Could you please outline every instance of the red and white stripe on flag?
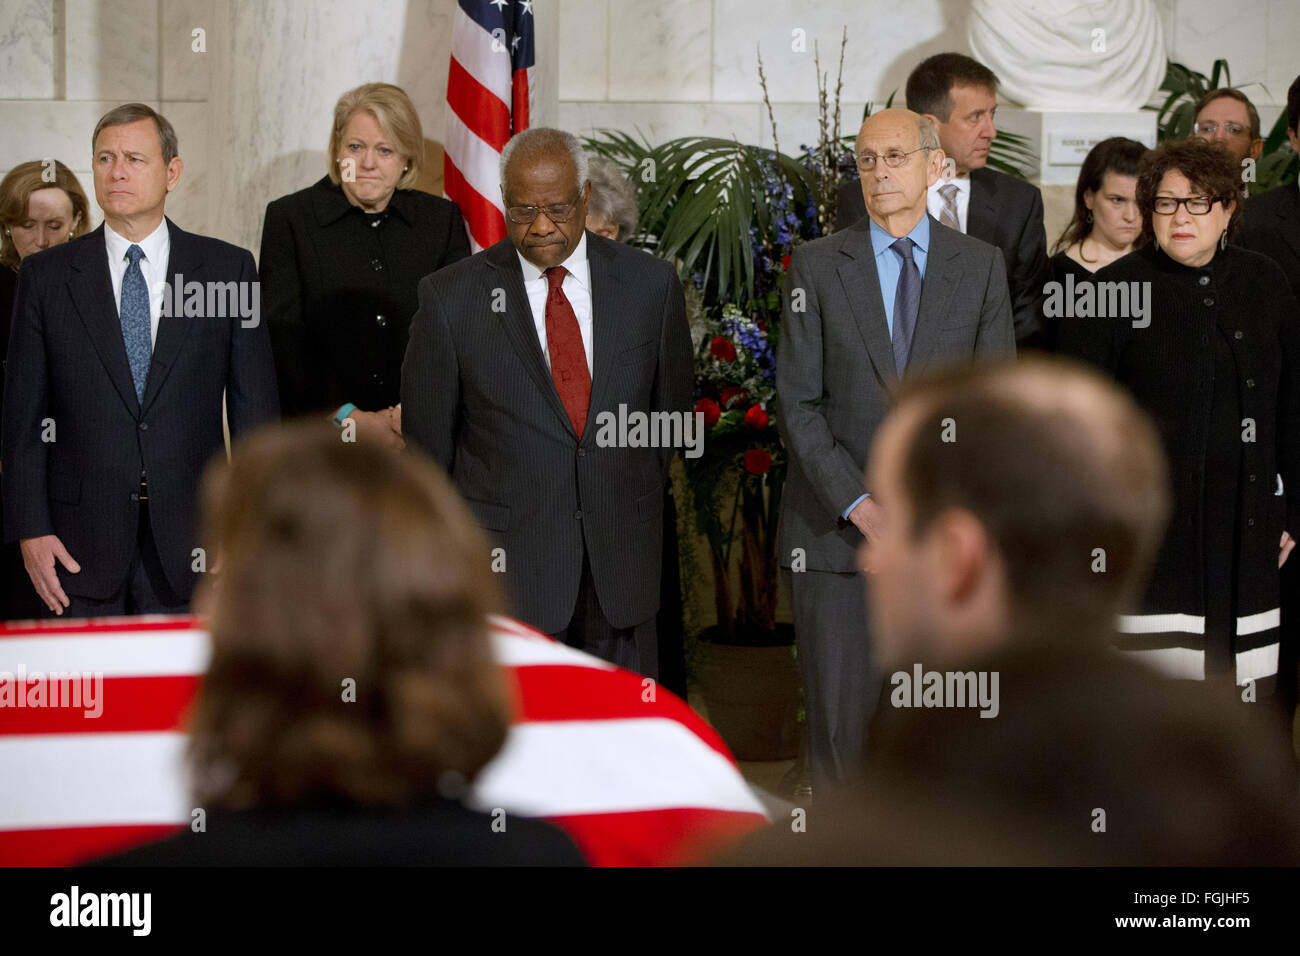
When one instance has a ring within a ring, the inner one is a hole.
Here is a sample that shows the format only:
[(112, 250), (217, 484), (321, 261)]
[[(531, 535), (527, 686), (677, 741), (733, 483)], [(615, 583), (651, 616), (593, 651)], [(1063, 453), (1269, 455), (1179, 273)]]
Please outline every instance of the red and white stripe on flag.
[(458, 205), (467, 224), (474, 252), (491, 245), (506, 237), (499, 179), (499, 155), (512, 134), (529, 127), (534, 93), (534, 38), (532, 0), (459, 0), (453, 26), (447, 93), (447, 126), (445, 138), (444, 187), (447, 196)]
[[(93, 858), (163, 836), (192, 820), (184, 760), (186, 716), (210, 656), (208, 635), (189, 617), (158, 617), (0, 627), (0, 793), (0, 865), (63, 865)], [(502, 750), (481, 773), (467, 802), (484, 811), (499, 807), (521, 815), (547, 818), (564, 829), (594, 865), (654, 865), (688, 861), (729, 843), (767, 822), (763, 811), (718, 735), (678, 697), (657, 686), (650, 701), (641, 677), (563, 645), (513, 620), (495, 619), (492, 638), (497, 659), (508, 669), (517, 690), (517, 713)], [(48, 706), (54, 694), (44, 694), (42, 706), (15, 706), (35, 699), (30, 687), (55, 675), (100, 675), (97, 693), (88, 677), (76, 706)]]

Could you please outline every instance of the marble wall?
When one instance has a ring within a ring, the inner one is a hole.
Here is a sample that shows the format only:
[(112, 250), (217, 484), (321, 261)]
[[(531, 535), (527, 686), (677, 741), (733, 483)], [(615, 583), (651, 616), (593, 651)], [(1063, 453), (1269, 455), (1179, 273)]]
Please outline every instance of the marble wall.
[[(965, 50), (966, 0), (818, 0), (657, 0), (557, 0), (564, 55), (559, 77), (561, 123), (579, 132), (605, 127), (644, 133), (653, 141), (704, 131), (768, 145), (772, 138), (762, 101), (756, 60), (761, 54), (782, 148), (789, 151), (816, 138), (814, 47), (820, 52), (821, 68), (834, 82), (843, 27), (849, 27), (843, 77), (842, 132), (856, 130), (866, 101), (881, 103), (895, 90), (901, 102), (906, 75), (919, 59), (944, 50)], [(1208, 74), (1215, 57), (1225, 57), (1234, 68), (1233, 83), (1246, 89), (1270, 124), (1281, 111), (1289, 84), (1300, 71), (1300, 5), (1293, 0), (1157, 0), (1171, 57)]]
[[(122, 102), (139, 100), (159, 109), (176, 127), (185, 166), (180, 184), (168, 201), (168, 215), (183, 228), (217, 236), (257, 251), (264, 208), (271, 199), (311, 184), (324, 173), (333, 106), (341, 92), (367, 81), (390, 81), (406, 88), (420, 114), (428, 152), (422, 187), (440, 193), (446, 81), (455, 0), (127, 0), (0, 0), (0, 157), (0, 175), (19, 162), (53, 156), (70, 165), (93, 200), (89, 139), (99, 115)], [(537, 11), (538, 62), (556, 63), (557, 20), (553, 8)], [(554, 123), (558, 83), (553, 70), (539, 77), (538, 119)]]
[[(431, 149), (424, 187), (439, 190), (447, 60), (455, 0), (134, 0), (0, 0), (0, 175), (19, 161), (54, 156), (71, 166), (91, 193), (89, 137), (98, 116), (121, 101), (142, 100), (162, 110), (177, 127), (186, 169), (167, 209), (178, 224), (256, 249), (266, 202), (308, 184), (323, 173), (332, 104), (341, 92), (364, 81), (384, 80), (404, 85), (417, 105)], [(762, 55), (782, 150), (791, 151), (816, 137), (814, 48), (833, 84), (843, 26), (850, 28), (843, 78), (842, 132), (855, 130), (866, 104), (901, 89), (910, 66), (931, 52), (964, 48), (965, 0), (798, 0), (534, 0), (538, 34), (538, 119), (582, 132), (604, 127), (644, 135), (653, 141), (703, 131), (768, 145), (773, 139), (760, 97), (757, 56)], [(1300, 65), (1294, 42), (1300, 34), (1300, 5), (1290, 0), (1158, 0), (1173, 58), (1206, 72), (1217, 55), (1234, 65), (1233, 81), (1247, 89), (1271, 124)]]

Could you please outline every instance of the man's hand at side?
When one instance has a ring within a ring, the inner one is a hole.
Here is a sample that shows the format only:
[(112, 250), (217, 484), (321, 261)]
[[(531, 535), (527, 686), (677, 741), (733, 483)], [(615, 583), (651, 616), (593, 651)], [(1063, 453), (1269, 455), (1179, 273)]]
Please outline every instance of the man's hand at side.
[(79, 573), (80, 565), (73, 559), (57, 536), (51, 534), (21, 540), (20, 547), (26, 569), (39, 597), (52, 612), (60, 616), (71, 602), (61, 587), (56, 567), (56, 559), (71, 573)]
[(857, 504), (848, 516), (869, 541), (879, 532), (881, 517), (881, 510), (872, 498), (867, 497)]

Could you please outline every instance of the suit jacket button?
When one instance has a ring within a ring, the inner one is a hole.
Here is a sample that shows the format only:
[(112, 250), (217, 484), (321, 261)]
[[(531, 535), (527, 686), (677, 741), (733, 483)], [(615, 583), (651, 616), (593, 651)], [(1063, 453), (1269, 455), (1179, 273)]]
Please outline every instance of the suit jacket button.
[(1253, 378), (1248, 378), (1245, 383), (1248, 388), (1252, 388), (1255, 387), (1255, 382)]
[(1234, 339), (1239, 340), (1243, 339), (1243, 332), (1240, 330), (1236, 330), (1234, 333)]
[(574, 514), (574, 519), (581, 520), (583, 516), (581, 510), (577, 510)]
[(147, 422), (139, 422), (139, 430), (143, 431), (148, 430), (148, 426)]
[(378, 326), (383, 327), (387, 325), (387, 317), (381, 314), (375, 316), (375, 321)]
[(587, 452), (585, 448), (580, 447), (577, 453), (579, 457), (585, 457)]
[(1247, 520), (1247, 523), (1248, 527), (1253, 527), (1255, 523), (1253, 518)]
[(139, 496), (138, 492), (130, 494), (130, 500), (135, 501), (139, 501)]
[(372, 259), (370, 264), (373, 270), (377, 272), (383, 270), (384, 266), (383, 262), (379, 259), (375, 258), (377, 259)]

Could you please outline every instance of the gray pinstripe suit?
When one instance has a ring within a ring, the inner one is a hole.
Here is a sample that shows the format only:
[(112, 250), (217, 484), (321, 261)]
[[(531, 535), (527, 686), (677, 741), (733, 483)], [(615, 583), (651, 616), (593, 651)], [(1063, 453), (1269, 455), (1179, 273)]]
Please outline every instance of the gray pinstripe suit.
[[(860, 765), (867, 721), (879, 695), (880, 675), (872, 675), (863, 580), (855, 572), (855, 551), (862, 538), (856, 526), (841, 519), (842, 512), (861, 495), (870, 442), (890, 408), (898, 376), (869, 233), (868, 217), (848, 229), (797, 247), (791, 259), (777, 360), (778, 422), (791, 460), (782, 503), (782, 562), (789, 569), (795, 549), (802, 549), (807, 571), (792, 573), (795, 625), (805, 689), (814, 789), (824, 789), (852, 775)], [(915, 332), (904, 375), (968, 358), (1014, 356), (1015, 338), (1002, 253), (995, 247), (948, 228), (930, 218), (930, 242)], [(791, 309), (795, 289), (803, 290), (804, 310)]]

